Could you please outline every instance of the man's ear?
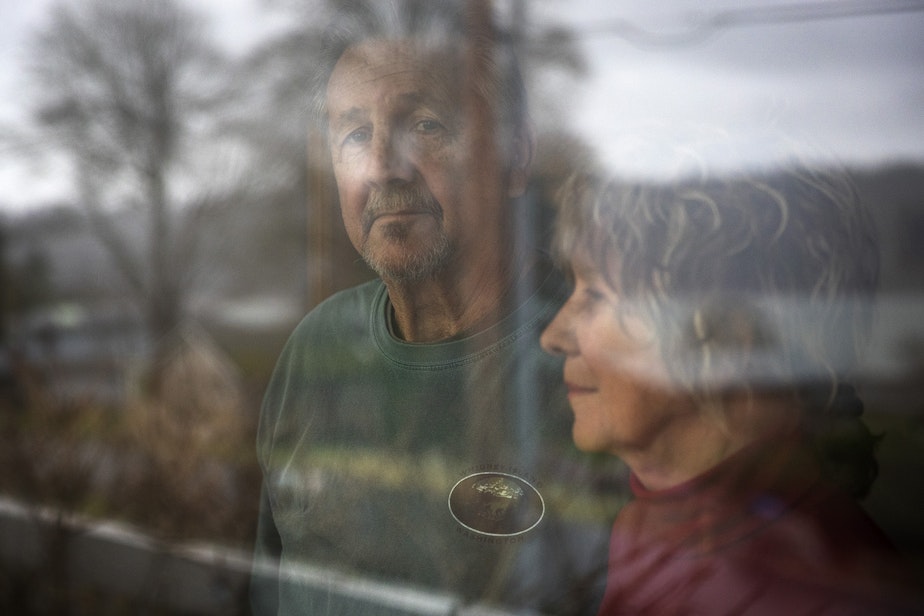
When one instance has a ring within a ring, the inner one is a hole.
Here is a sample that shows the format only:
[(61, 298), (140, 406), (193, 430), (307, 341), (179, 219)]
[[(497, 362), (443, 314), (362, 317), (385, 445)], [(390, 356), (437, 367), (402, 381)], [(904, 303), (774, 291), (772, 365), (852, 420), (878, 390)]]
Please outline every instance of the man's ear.
[(524, 122), (515, 130), (510, 157), (510, 170), (508, 180), (508, 197), (515, 198), (522, 196), (526, 191), (535, 150), (535, 134), (532, 126)]

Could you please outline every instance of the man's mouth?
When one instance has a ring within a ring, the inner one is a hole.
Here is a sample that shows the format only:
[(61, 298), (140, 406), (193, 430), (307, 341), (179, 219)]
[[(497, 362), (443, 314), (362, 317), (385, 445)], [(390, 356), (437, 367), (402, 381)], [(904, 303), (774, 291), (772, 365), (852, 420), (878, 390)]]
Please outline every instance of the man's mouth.
[(381, 218), (394, 217), (407, 217), (428, 214), (433, 214), (429, 211), (420, 209), (408, 209), (406, 210), (390, 211), (380, 212), (375, 214), (371, 217), (373, 222)]
[(367, 222), (365, 230), (367, 234), (376, 222), (383, 219), (396, 219), (394, 220), (406, 219), (424, 215), (433, 215), (432, 211), (420, 209), (410, 209), (406, 210), (389, 211), (379, 212), (367, 217)]
[(363, 227), (367, 234), (378, 219), (392, 217), (399, 218), (416, 216), (426, 214), (441, 218), (441, 208), (434, 198), (420, 187), (400, 189), (387, 189), (371, 194), (368, 201), (366, 210), (363, 215)]

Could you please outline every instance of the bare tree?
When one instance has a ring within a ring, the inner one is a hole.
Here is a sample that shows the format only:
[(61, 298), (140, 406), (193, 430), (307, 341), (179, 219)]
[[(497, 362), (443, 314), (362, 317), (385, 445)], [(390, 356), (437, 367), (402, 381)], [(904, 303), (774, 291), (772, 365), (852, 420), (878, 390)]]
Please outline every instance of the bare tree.
[[(45, 145), (65, 155), (72, 168), (79, 199), (140, 310), (155, 345), (183, 319), (196, 257), (197, 238), (206, 209), (221, 201), (226, 189), (209, 191), (207, 179), (196, 176), (196, 159), (229, 98), (219, 54), (204, 36), (202, 18), (171, 0), (89, 0), (79, 3), (61, 2), (53, 8), (49, 22), (34, 38), (29, 69), (37, 95), (34, 109)], [(143, 221), (144, 236), (140, 239), (118, 224), (116, 213), (129, 212), (136, 221)]]

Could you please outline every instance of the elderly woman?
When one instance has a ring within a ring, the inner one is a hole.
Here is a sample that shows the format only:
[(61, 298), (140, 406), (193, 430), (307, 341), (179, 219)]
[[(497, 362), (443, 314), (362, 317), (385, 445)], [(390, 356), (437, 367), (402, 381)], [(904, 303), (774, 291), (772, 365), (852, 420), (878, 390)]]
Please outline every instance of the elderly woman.
[(564, 377), (574, 415), (573, 438), (580, 450), (616, 454), (629, 466), (633, 499), (619, 514), (613, 527), (607, 589), (600, 614), (754, 614), (903, 613), (912, 607), (898, 582), (905, 576), (887, 539), (856, 503), (875, 479), (874, 438), (861, 420), (862, 404), (843, 379), (854, 365), (869, 328), (870, 300), (878, 279), (877, 249), (870, 224), (848, 179), (799, 167), (753, 177), (695, 178), (664, 184), (603, 182), (585, 174), (570, 179), (562, 193), (554, 248), (574, 283), (573, 293), (541, 337), (544, 350), (564, 357)]

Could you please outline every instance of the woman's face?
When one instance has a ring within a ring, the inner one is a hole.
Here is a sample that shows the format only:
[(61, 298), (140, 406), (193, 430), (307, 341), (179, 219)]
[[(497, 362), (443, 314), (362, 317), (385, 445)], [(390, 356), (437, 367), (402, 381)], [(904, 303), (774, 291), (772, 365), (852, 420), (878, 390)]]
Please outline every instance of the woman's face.
[(571, 263), (575, 286), (572, 294), (543, 333), (540, 343), (547, 352), (564, 357), (564, 379), (574, 416), (573, 437), (575, 444), (584, 451), (602, 451), (621, 455), (635, 451), (647, 451), (668, 431), (678, 418), (696, 412), (691, 400), (672, 384), (656, 343), (657, 334), (606, 281), (594, 267), (587, 255), (576, 254)]

